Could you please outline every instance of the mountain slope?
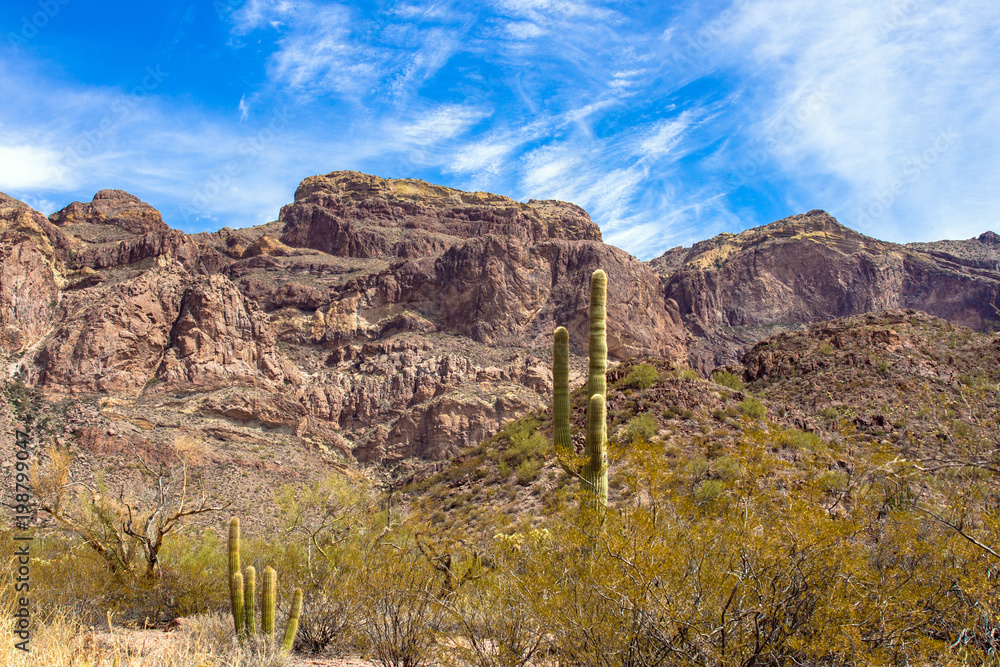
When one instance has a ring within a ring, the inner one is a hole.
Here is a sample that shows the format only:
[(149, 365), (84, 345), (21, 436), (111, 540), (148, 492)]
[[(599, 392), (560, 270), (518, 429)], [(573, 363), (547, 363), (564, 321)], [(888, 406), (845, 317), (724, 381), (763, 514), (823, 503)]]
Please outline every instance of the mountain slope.
[(724, 234), (686, 248), (676, 248), (649, 262), (664, 278), (666, 296), (677, 301), (683, 320), (696, 337), (690, 351), (690, 362), (705, 373), (720, 365), (736, 363), (743, 351), (772, 333), (793, 329), (807, 323), (889, 309), (914, 308), (984, 332), (1000, 329), (1000, 248), (991, 232), (972, 240), (900, 245), (876, 240), (842, 226), (825, 212), (816, 210), (736, 234)]

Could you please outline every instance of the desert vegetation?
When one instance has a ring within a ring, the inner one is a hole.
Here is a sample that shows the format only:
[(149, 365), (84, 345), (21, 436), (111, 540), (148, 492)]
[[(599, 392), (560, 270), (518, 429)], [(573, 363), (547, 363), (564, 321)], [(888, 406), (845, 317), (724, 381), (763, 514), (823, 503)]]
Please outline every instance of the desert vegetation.
[[(74, 523), (56, 520), (36, 533), (31, 592), (38, 604), (31, 658), (4, 644), (0, 658), (10, 665), (266, 665), (280, 661), (281, 626), (292, 612), (294, 588), (303, 592), (295, 651), (360, 656), (384, 667), (570, 665), (992, 665), (1000, 648), (1000, 490), (996, 483), (1000, 422), (995, 338), (948, 329), (931, 318), (892, 321), (840, 324), (769, 343), (767, 372), (705, 380), (660, 359), (632, 359), (607, 373), (607, 506), (596, 507), (586, 486), (564, 471), (551, 443), (556, 427), (551, 409), (508, 423), (498, 435), (462, 452), (446, 466), (387, 484), (377, 475), (335, 473), (275, 490), (279, 524), (243, 532), (241, 566), (277, 572), (276, 639), (263, 631), (241, 641), (230, 610), (228, 510), (178, 516), (176, 529), (162, 532), (151, 571), (143, 536), (115, 529), (132, 512), (135, 523), (148, 511), (131, 498), (80, 487), (66, 489), (59, 506)], [(182, 456), (162, 474), (152, 466), (146, 479), (174, 507), (202, 508), (200, 491), (181, 503)], [(126, 628), (157, 627), (178, 616), (186, 619), (162, 654), (139, 642)], [(572, 432), (585, 433), (587, 389), (567, 392)], [(108, 559), (92, 542), (111, 546), (122, 539), (129, 567)], [(61, 459), (44, 456), (38, 480), (58, 472)], [(9, 582), (2, 587), (6, 623), (14, 603)], [(13, 553), (12, 534), (3, 533), (0, 553)], [(819, 334), (833, 351), (814, 343)]]

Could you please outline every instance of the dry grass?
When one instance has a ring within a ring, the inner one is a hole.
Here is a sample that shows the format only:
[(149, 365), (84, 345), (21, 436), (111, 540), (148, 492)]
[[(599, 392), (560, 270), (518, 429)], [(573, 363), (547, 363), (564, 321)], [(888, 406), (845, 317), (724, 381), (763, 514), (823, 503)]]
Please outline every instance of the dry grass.
[[(193, 616), (190, 622), (173, 632), (146, 630), (132, 630), (116, 627), (107, 632), (85, 627), (65, 615), (59, 614), (43, 623), (35, 624), (30, 643), (30, 654), (19, 650), (10, 641), (0, 644), (0, 663), (12, 667), (270, 667), (281, 664), (273, 659), (273, 647), (265, 645), (242, 647), (234, 640), (230, 616), (221, 614)], [(11, 621), (4, 617), (0, 622), (0, 635), (11, 637)]]

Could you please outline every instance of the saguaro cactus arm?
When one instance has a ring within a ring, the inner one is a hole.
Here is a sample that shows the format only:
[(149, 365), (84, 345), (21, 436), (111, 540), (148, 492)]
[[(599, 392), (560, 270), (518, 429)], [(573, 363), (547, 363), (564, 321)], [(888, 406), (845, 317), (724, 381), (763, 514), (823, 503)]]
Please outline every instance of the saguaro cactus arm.
[(248, 635), (252, 635), (256, 634), (255, 604), (255, 596), (256, 580), (255, 569), (252, 565), (246, 568), (244, 601), (245, 613), (244, 631)]
[(302, 605), (302, 592), (301, 588), (295, 588), (293, 595), (293, 600), (281, 648), (279, 654), (279, 658), (283, 659), (289, 655), (293, 647), (295, 637), (297, 633), (298, 623)]
[(607, 471), (606, 430), (606, 410), (605, 397), (599, 394), (591, 397), (588, 407), (587, 422), (587, 438), (591, 448), (590, 455), (583, 468), (581, 475), (593, 496), (594, 508), (598, 510), (607, 505), (608, 484)]
[[(243, 603), (243, 585), (240, 564), (240, 527), (238, 517), (232, 517), (229, 526), (229, 557), (228, 568), (231, 602), (231, 607), (233, 615), (235, 628), (238, 637), (242, 636), (244, 624)], [(239, 584), (235, 583), (238, 575), (240, 580)]]
[(236, 636), (242, 640), (246, 634), (245, 624), (244, 593), (244, 585), (242, 573), (238, 572), (233, 576), (231, 584), (235, 592), (232, 604), (232, 614), (234, 619), (235, 625)]
[(261, 603), (261, 630), (264, 635), (273, 640), (275, 633), (276, 586), (276, 572), (272, 567), (268, 566), (264, 571), (263, 591)]

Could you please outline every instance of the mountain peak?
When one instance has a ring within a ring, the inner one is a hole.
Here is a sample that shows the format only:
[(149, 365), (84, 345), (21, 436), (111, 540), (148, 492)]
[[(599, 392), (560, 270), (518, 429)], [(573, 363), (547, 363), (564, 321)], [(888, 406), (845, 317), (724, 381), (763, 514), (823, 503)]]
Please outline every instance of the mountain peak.
[(305, 178), (296, 190), (294, 202), (281, 210), (280, 221), (283, 225), (282, 242), (291, 247), (310, 248), (335, 255), (363, 258), (410, 258), (438, 254), (455, 241), (493, 235), (511, 237), (531, 243), (552, 239), (601, 241), (600, 230), (582, 208), (566, 202), (533, 200), (526, 203), (488, 192), (468, 192), (415, 179), (388, 179), (353, 171), (338, 171)]
[(93, 202), (104, 201), (114, 201), (136, 203), (142, 203), (138, 197), (120, 189), (104, 189), (97, 192), (92, 200)]
[(169, 229), (158, 210), (126, 191), (117, 189), (104, 189), (97, 192), (90, 203), (74, 202), (49, 217), (50, 222), (60, 227), (82, 224), (95, 225), (111, 225), (132, 234), (144, 234), (150, 232), (163, 232)]

